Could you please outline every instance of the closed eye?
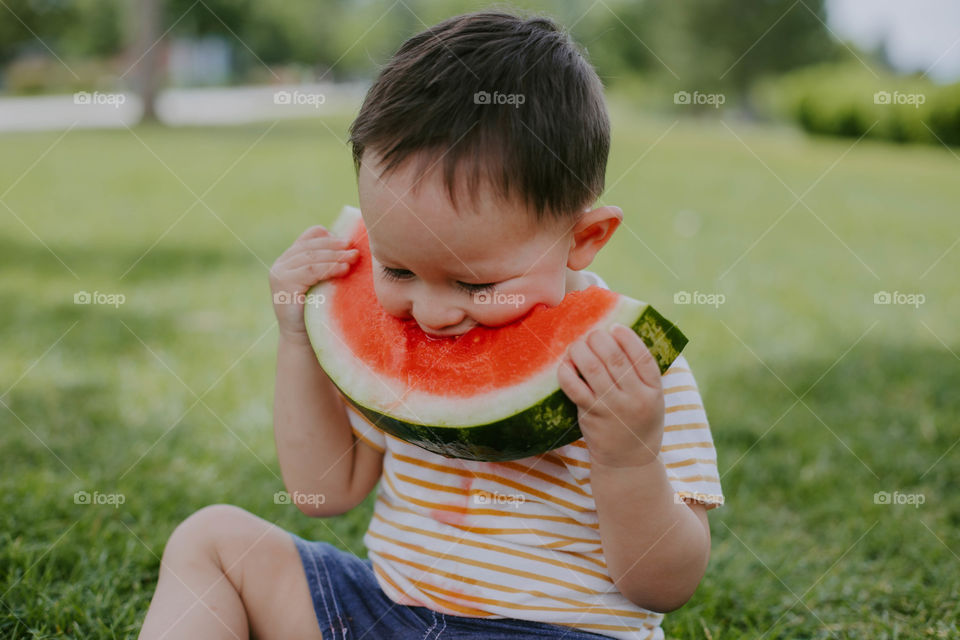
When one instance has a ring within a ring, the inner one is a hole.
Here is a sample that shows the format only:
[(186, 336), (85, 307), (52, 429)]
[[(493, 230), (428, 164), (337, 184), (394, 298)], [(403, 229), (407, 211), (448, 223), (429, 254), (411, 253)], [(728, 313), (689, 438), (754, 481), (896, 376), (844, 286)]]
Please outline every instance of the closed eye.
[[(387, 280), (396, 281), (404, 281), (413, 278), (414, 274), (408, 270), (382, 266), (382, 274)], [(457, 286), (464, 291), (471, 294), (488, 291), (495, 289), (496, 283), (487, 283), (479, 284), (467, 283), (458, 281)]]
[(495, 283), (474, 284), (459, 282), (456, 284), (465, 291), (472, 294), (475, 293), (483, 292), (492, 290), (496, 285)]
[(385, 278), (389, 280), (397, 281), (410, 279), (413, 275), (413, 273), (407, 270), (390, 268), (391, 267), (382, 266), (382, 272)]

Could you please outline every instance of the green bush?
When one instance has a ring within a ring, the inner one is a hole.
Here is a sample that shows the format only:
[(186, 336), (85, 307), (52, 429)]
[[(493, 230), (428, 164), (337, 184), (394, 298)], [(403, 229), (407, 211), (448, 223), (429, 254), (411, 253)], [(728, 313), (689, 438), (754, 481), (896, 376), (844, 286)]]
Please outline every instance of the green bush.
[(864, 66), (856, 62), (809, 67), (758, 83), (754, 98), (765, 113), (773, 118), (794, 122), (806, 131), (817, 134), (852, 137), (866, 136), (898, 142), (939, 143), (960, 145), (960, 84), (941, 86), (919, 77), (897, 76), (886, 73), (875, 76)]

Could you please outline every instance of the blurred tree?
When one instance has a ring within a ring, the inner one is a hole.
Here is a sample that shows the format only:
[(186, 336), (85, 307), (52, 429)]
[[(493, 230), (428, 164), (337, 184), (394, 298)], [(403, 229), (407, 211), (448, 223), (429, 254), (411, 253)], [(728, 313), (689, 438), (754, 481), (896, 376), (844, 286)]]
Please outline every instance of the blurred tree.
[(124, 18), (124, 0), (72, 0), (71, 27), (65, 30), (62, 38), (63, 50), (67, 55), (82, 57), (108, 57), (122, 52), (125, 43), (123, 30)]
[(822, 61), (835, 59), (842, 46), (832, 38), (825, 24), (825, 0), (688, 0), (684, 2), (661, 2), (667, 24), (676, 25), (671, 31), (672, 47), (679, 52), (678, 74), (683, 85), (703, 91), (728, 91), (745, 107), (750, 108), (748, 88), (760, 78)]
[(616, 82), (618, 78), (659, 69), (658, 54), (651, 48), (650, 41), (653, 33), (662, 32), (665, 26), (662, 20), (663, 10), (653, 2), (612, 2), (605, 5), (597, 5), (585, 15), (576, 17), (565, 23), (573, 25), (571, 30), (575, 38), (586, 51), (592, 64), (597, 68), (598, 73), (605, 83)]
[(161, 29), (164, 6), (164, 0), (139, 0), (137, 4), (136, 23), (136, 36), (132, 46), (133, 72), (137, 89), (143, 104), (143, 112), (142, 119), (146, 121), (157, 121), (155, 105), (160, 83), (159, 45), (163, 33)]
[(253, 4), (251, 0), (204, 0), (200, 3), (196, 0), (164, 0), (163, 22), (165, 29), (172, 27), (174, 32), (183, 35), (202, 36), (212, 34), (228, 34), (240, 32), (248, 20)]
[(55, 51), (59, 40), (76, 20), (76, 10), (72, 3), (65, 0), (5, 0), (0, 7), (0, 64), (7, 62), (17, 54), (29, 51), (47, 52), (47, 46)]

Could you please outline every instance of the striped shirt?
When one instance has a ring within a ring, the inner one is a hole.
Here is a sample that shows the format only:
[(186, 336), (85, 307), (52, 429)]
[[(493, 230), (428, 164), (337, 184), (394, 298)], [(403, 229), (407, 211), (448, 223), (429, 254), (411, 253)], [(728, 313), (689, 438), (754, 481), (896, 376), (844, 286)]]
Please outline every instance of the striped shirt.
[[(347, 404), (349, 420), (356, 436), (385, 455), (372, 521), (363, 539), (382, 590), (396, 603), (426, 607), (447, 614), (476, 617), (525, 619), (569, 626), (615, 638), (662, 639), (662, 614), (641, 608), (618, 592), (606, 568), (590, 481), (590, 456), (583, 438), (542, 455), (506, 462), (480, 462), (439, 456), (383, 432)], [(723, 504), (712, 437), (697, 386), (686, 359), (681, 355), (662, 377), (665, 400), (665, 426), (660, 454), (671, 484), (680, 497), (704, 503), (708, 509)], [(607, 287), (598, 275), (584, 271), (591, 283)]]

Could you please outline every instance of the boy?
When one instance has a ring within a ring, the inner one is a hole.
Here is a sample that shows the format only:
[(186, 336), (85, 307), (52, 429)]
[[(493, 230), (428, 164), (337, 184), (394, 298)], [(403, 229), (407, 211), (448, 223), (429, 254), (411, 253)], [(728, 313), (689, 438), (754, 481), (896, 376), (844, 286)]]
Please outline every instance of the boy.
[[(308, 516), (339, 515), (358, 505), (380, 480), (374, 515), (364, 539), (370, 558), (364, 561), (325, 542), (308, 542), (233, 506), (214, 505), (196, 512), (173, 532), (164, 553), (158, 586), (140, 637), (256, 638), (662, 638), (661, 613), (679, 608), (690, 598), (708, 565), (710, 540), (706, 509), (722, 502), (713, 443), (694, 379), (682, 355), (663, 377), (640, 338), (622, 326), (592, 333), (571, 346), (557, 374), (562, 390), (578, 405), (583, 439), (541, 455), (501, 464), (447, 459), (386, 435), (348, 408), (315, 359), (303, 325), (302, 295), (314, 282), (347, 274), (357, 253), (322, 227), (311, 227), (275, 262), (270, 277), (280, 331), (275, 402), (275, 435), (284, 482), (291, 495), (323, 495), (323, 500), (294, 500)], [(408, 40), (379, 74), (350, 130), (362, 213), (369, 235), (377, 297), (384, 309), (439, 339), (454, 339), (476, 325), (499, 326), (515, 320), (540, 303), (555, 305), (570, 291), (605, 283), (585, 269), (623, 220), (617, 207), (589, 208), (602, 191), (610, 131), (599, 79), (565, 33), (544, 17), (526, 19), (502, 13), (476, 13), (449, 19)], [(480, 304), (493, 291), (511, 304)]]

